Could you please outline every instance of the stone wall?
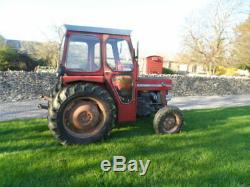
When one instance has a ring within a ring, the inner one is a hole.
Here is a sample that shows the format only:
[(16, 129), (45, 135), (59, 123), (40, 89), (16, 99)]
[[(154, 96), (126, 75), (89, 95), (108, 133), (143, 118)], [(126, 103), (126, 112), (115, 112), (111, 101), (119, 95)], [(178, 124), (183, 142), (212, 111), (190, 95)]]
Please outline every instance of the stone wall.
[[(172, 79), (173, 83), (173, 89), (172, 94), (175, 96), (200, 96), (204, 95), (208, 96), (215, 95), (239, 95), (250, 94), (250, 78), (220, 77), (196, 77), (177, 75), (156, 75)], [(38, 98), (41, 95), (48, 95), (49, 91), (55, 83), (56, 79), (55, 74), (49, 73), (20, 72), (13, 71), (3, 72), (0, 71), (0, 102), (5, 101), (15, 101)]]
[(206, 76), (195, 76), (173, 75), (164, 75), (162, 76), (167, 77), (171, 79), (173, 84), (173, 88), (172, 93), (175, 96), (203, 96), (224, 95), (241, 95), (250, 94), (250, 78), (240, 77), (234, 77)]
[(22, 72), (14, 71), (8, 71), (4, 72), (0, 71), (0, 101), (15, 101), (38, 98), (39, 96), (43, 95), (47, 95), (52, 87), (55, 83), (56, 82), (56, 78), (55, 74), (47, 73)]

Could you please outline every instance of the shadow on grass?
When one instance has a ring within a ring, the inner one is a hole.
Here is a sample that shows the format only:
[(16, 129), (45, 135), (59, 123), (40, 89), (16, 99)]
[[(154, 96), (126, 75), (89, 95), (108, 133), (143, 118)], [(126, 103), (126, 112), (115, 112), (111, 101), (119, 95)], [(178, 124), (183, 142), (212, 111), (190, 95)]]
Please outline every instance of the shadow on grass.
[(36, 132), (43, 132), (48, 130), (47, 126), (47, 122), (45, 120), (39, 121), (40, 120), (35, 120), (29, 119), (31, 120), (20, 120), (12, 121), (0, 122), (0, 129), (1, 127), (0, 134), (0, 138), (3, 136), (13, 135), (14, 134), (18, 134), (31, 133), (31, 131)]
[[(178, 152), (189, 152), (189, 150), (194, 150), (205, 149), (209, 151), (216, 152), (216, 150), (224, 152), (228, 152), (232, 151), (236, 153), (242, 150), (246, 150), (250, 151), (250, 136), (249, 132), (244, 132), (245, 129), (250, 127), (250, 107), (242, 107), (238, 108), (231, 108), (204, 110), (184, 111), (186, 123), (181, 133), (172, 135), (152, 135), (154, 134), (151, 123), (150, 124), (151, 118), (141, 119), (137, 122), (137, 125), (133, 124), (127, 124), (122, 128), (115, 130), (112, 134), (110, 141), (118, 141), (125, 144), (124, 148), (121, 152), (128, 157), (132, 158), (135, 156), (152, 156), (156, 154), (162, 154)], [(128, 151), (126, 148), (126, 144), (131, 144), (131, 140), (133, 145)], [(136, 141), (139, 136), (143, 136), (143, 141)], [(242, 117), (246, 117), (247, 121), (241, 121)], [(134, 138), (129, 141), (125, 138), (130, 138), (134, 136)], [(250, 156), (248, 160), (250, 164)], [(231, 121), (235, 118), (235, 121)]]
[[(137, 124), (136, 128), (132, 124), (127, 126), (123, 129), (113, 132), (113, 141), (120, 141), (125, 144), (124, 149), (120, 151), (127, 159), (142, 158), (146, 158), (151, 159), (156, 169), (162, 166), (171, 165), (173, 171), (176, 170), (183, 174), (177, 179), (171, 175), (163, 178), (159, 175), (159, 179), (152, 179), (148, 184), (178, 184), (187, 184), (197, 186), (201, 186), (204, 184), (209, 184), (217, 186), (243, 186), (250, 186), (250, 169), (248, 165), (250, 162), (250, 107), (242, 107), (238, 108), (225, 108), (206, 110), (202, 110), (184, 111), (186, 124), (183, 129), (182, 133), (173, 135), (166, 135), (160, 136), (152, 135), (152, 126), (150, 122), (153, 120), (149, 118), (143, 121), (137, 121), (145, 124)], [(138, 137), (143, 136), (138, 142), (136, 138), (129, 140), (134, 142), (129, 142), (122, 137), (131, 137), (132, 134)], [(190, 174), (190, 171), (194, 172), (196, 174)], [(172, 155), (172, 158), (167, 155)]]
[[(226, 141), (233, 142), (234, 145), (240, 143), (243, 137), (247, 138), (248, 134), (236, 134), (238, 133), (233, 131), (239, 128), (249, 127), (248, 123), (242, 124), (239, 120), (239, 125), (232, 125), (228, 126), (227, 123), (229, 118), (245, 116), (250, 114), (250, 107), (241, 107), (237, 108), (232, 108), (204, 110), (200, 110), (184, 111), (185, 123), (182, 133), (173, 135), (164, 135), (160, 136), (154, 135), (154, 131), (152, 125), (153, 117), (143, 118), (139, 119), (136, 123), (119, 124), (119, 128), (115, 128), (107, 141), (95, 144), (98, 145), (108, 143), (116, 142), (124, 144), (132, 144), (126, 138), (135, 138), (131, 140), (134, 145), (134, 152), (136, 152), (143, 155), (143, 153), (147, 154), (164, 153), (171, 151), (176, 151), (182, 149), (190, 149), (204, 146), (209, 147), (214, 141), (214, 149), (218, 144), (217, 148), (221, 148), (217, 141)], [(0, 152), (13, 152), (20, 151), (44, 149), (48, 148), (55, 149), (61, 146), (54, 138), (47, 128), (47, 120), (38, 121), (40, 120), (26, 120), (24, 121), (16, 121), (0, 123), (0, 142), (3, 142), (0, 146)], [(181, 146), (175, 144), (179, 142), (188, 142), (192, 139), (192, 143)], [(152, 141), (158, 140), (158, 145), (150, 146), (147, 141)], [(141, 137), (145, 137), (145, 142), (139, 141), (137, 140)], [(147, 144), (147, 147), (144, 147), (143, 144)], [(124, 152), (127, 152), (125, 145)]]
[[(15, 174), (11, 175), (13, 177), (6, 177), (4, 184), (11, 186), (13, 183), (20, 186), (34, 186), (39, 181), (50, 186), (57, 184), (67, 184), (79, 186), (83, 185), (87, 186), (98, 183), (101, 186), (149, 186), (169, 184), (175, 185), (178, 184), (182, 185), (201, 186), (209, 184), (216, 186), (227, 186), (227, 182), (232, 180), (231, 186), (250, 186), (249, 177), (250, 168), (247, 169), (247, 163), (250, 163), (250, 137), (249, 133), (250, 119), (250, 107), (233, 108), (204, 110), (184, 111), (186, 124), (180, 134), (158, 136), (154, 134), (152, 123), (153, 117), (139, 119), (136, 123), (119, 124), (119, 128), (114, 129), (109, 139), (95, 144), (79, 146), (71, 146), (65, 147), (60, 145), (54, 138), (47, 129), (47, 124), (46, 120), (29, 120), (8, 122), (0, 123), (0, 153), (7, 153), (29, 151), (28, 156), (18, 160), (19, 155), (7, 155), (4, 157), (5, 161), (1, 166), (5, 169), (5, 173), (11, 173), (7, 166), (11, 165), (12, 161), (16, 159), (15, 163), (22, 164), (20, 168), (15, 166)], [(98, 159), (108, 159), (115, 155), (122, 155), (130, 159), (148, 159), (152, 160), (152, 165), (148, 175), (143, 179), (128, 181), (121, 175), (102, 173), (99, 167), (100, 163)], [(31, 163), (33, 167), (22, 168)], [(176, 175), (171, 175), (172, 171)], [(76, 162), (80, 159), (80, 163)]]
[(231, 118), (245, 116), (250, 115), (250, 107), (240, 107), (236, 108), (225, 108), (209, 109), (197, 110), (185, 111), (184, 114), (185, 114), (185, 118), (186, 126), (184, 127), (186, 131), (198, 130), (202, 129), (206, 129), (212, 126), (214, 128), (223, 126), (228, 119)]
[[(184, 121), (185, 121), (184, 125), (182, 129), (183, 132), (191, 132), (195, 130), (196, 131), (205, 130), (211, 127), (215, 129), (218, 127), (220, 128), (220, 127), (224, 128), (224, 126), (229, 118), (245, 116), (250, 115), (250, 107), (240, 107), (238, 108), (228, 108), (208, 109), (198, 110), (184, 111)], [(151, 135), (154, 134), (153, 123), (153, 116), (146, 118), (139, 118), (136, 123), (131, 123), (119, 124), (119, 127), (114, 130), (111, 135), (112, 137), (117, 139), (120, 138), (126, 137), (130, 137), (134, 135), (139, 136)], [(228, 130), (231, 127), (227, 127)]]
[[(70, 179), (77, 176), (83, 176), (88, 174), (95, 171), (93, 171), (99, 163), (95, 162), (89, 163), (83, 163), (79, 165), (73, 166), (70, 164), (71, 160), (69, 159), (59, 159), (57, 160), (50, 160), (54, 162), (48, 162), (42, 165), (37, 164), (34, 168), (34, 166), (25, 168), (16, 167), (14, 172), (10, 172), (8, 176), (3, 180), (0, 181), (1, 186), (15, 186), (73, 186), (69, 184), (74, 184), (75, 180)], [(98, 180), (97, 178), (90, 181), (85, 181), (82, 185), (78, 180), (77, 186), (82, 186), (84, 183), (84, 186), (91, 186), (91, 181), (94, 185), (94, 180)], [(27, 164), (31, 162), (39, 162), (41, 158), (32, 158), (36, 160), (30, 160)], [(21, 163), (24, 164), (26, 163)]]

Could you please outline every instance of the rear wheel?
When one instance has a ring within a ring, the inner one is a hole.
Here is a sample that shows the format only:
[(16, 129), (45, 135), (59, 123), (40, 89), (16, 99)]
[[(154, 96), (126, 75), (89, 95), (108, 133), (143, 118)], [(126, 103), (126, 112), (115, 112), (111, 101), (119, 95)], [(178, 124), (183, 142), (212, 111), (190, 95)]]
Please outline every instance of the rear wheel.
[(160, 109), (155, 115), (153, 123), (155, 131), (158, 134), (169, 134), (181, 132), (180, 131), (183, 124), (183, 115), (180, 109), (174, 106), (167, 106), (165, 107)]
[(71, 85), (60, 90), (55, 96), (49, 106), (49, 113), (48, 117), (49, 121), (49, 127), (55, 136), (61, 143), (66, 144), (85, 144), (95, 142), (104, 138), (110, 133), (112, 128), (114, 125), (116, 117), (116, 108), (113, 100), (109, 93), (103, 88), (97, 85), (86, 83), (79, 83), (77, 84)]

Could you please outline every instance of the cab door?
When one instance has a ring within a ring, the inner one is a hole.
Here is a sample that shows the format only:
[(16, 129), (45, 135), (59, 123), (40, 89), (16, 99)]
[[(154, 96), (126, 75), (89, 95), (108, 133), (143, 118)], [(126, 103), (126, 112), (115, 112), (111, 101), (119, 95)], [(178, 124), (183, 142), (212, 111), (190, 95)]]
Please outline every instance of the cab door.
[(129, 36), (114, 36), (104, 35), (103, 46), (104, 52), (103, 57), (104, 61), (104, 75), (106, 82), (106, 84), (115, 99), (116, 104), (117, 106), (118, 118), (117, 118), (119, 122), (123, 122), (134, 121), (136, 120), (136, 101), (135, 80), (136, 76), (135, 71), (135, 65), (133, 59), (133, 51), (131, 43)]

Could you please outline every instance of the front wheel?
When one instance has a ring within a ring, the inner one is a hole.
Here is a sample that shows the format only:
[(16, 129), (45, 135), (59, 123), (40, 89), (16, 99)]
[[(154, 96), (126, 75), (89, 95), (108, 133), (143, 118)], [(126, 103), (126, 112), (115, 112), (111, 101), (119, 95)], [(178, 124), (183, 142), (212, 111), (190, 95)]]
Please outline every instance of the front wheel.
[(171, 134), (180, 132), (181, 128), (183, 124), (183, 115), (181, 111), (178, 107), (172, 106), (167, 106), (165, 107), (160, 109), (155, 115), (153, 123), (154, 128), (156, 133), (159, 134)]

